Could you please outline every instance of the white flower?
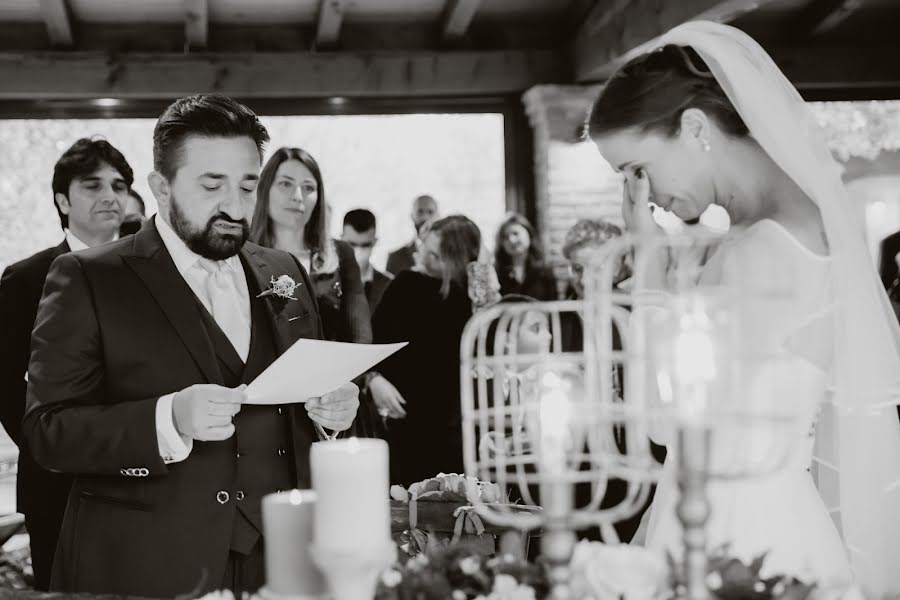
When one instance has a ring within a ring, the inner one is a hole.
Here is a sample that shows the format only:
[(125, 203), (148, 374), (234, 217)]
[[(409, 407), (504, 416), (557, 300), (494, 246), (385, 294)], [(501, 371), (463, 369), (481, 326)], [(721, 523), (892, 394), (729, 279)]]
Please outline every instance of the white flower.
[(233, 593), (229, 590), (218, 590), (207, 593), (198, 600), (235, 600)]
[(381, 580), (384, 585), (389, 588), (393, 588), (400, 584), (402, 580), (402, 576), (400, 572), (395, 569), (389, 569), (381, 574)]
[(295, 300), (294, 294), (294, 290), (301, 285), (297, 283), (289, 276), (285, 274), (280, 276), (276, 279), (270, 276), (270, 289), (264, 291), (256, 297), (263, 297), (271, 295), (275, 295), (281, 298), (286, 299)]
[(407, 491), (403, 486), (397, 485), (392, 485), (390, 488), (390, 495), (393, 500), (405, 502), (409, 502), (409, 495)]
[(475, 557), (471, 556), (463, 559), (459, 562), (460, 569), (463, 573), (470, 576), (476, 574), (480, 569), (480, 561)]
[(501, 574), (496, 576), (492, 592), (490, 595), (490, 600), (536, 600), (536, 595), (534, 589), (527, 585), (522, 585), (513, 577), (509, 575)]
[(578, 597), (591, 597), (597, 600), (615, 599), (634, 600), (654, 597), (666, 587), (668, 572), (665, 560), (658, 554), (644, 548), (624, 544), (614, 545), (583, 541), (577, 545), (571, 563), (573, 596)]
[(455, 600), (466, 600), (466, 593), (461, 590), (454, 590), (452, 593), (452, 599)]
[(717, 590), (721, 587), (723, 582), (720, 573), (715, 570), (707, 575), (705, 582), (707, 586), (710, 590)]

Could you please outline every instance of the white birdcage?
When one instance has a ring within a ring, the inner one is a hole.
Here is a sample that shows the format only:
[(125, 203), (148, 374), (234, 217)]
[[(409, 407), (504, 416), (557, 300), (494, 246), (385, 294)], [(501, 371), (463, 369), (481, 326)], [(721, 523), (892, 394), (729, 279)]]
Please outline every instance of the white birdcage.
[[(508, 504), (482, 504), (475, 509), (490, 522), (523, 530), (542, 529), (542, 553), (550, 567), (551, 582), (560, 598), (566, 593), (568, 563), (577, 531), (598, 525), (606, 542), (617, 542), (614, 524), (634, 516), (646, 506), (652, 487), (662, 470), (651, 451), (651, 436), (677, 450), (679, 477), (685, 479), (678, 511), (683, 516), (686, 573), (695, 598), (703, 594), (700, 572), (705, 570), (704, 524), (709, 512), (704, 490), (709, 477), (745, 478), (778, 470), (790, 458), (797, 418), (795, 408), (771, 406), (764, 410), (744, 406), (750, 372), (762, 364), (778, 364), (779, 357), (765, 344), (748, 344), (755, 321), (785, 298), (779, 292), (751, 298), (740, 286), (706, 285), (702, 274), (719, 241), (716, 236), (683, 236), (625, 237), (606, 243), (584, 275), (584, 301), (498, 303), (475, 314), (465, 329), (461, 346), (462, 409), (465, 472), (497, 483), (509, 499), (544, 509), (525, 513)], [(750, 452), (710, 457), (716, 435), (745, 435)], [(624, 260), (634, 272), (628, 289), (613, 286)], [(626, 488), (612, 503), (605, 493), (613, 479)], [(543, 339), (531, 335), (543, 326), (549, 331)]]

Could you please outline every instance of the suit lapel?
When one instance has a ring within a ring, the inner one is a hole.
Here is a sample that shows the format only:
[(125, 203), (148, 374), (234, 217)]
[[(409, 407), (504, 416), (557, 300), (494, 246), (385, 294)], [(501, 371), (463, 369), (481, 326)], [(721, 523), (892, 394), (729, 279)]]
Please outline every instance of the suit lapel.
[(263, 302), (265, 306), (265, 312), (272, 326), (275, 342), (279, 356), (287, 350), (293, 343), (290, 333), (289, 323), (283, 312), (276, 312), (274, 307), (277, 300), (270, 297), (260, 298), (256, 297), (261, 291), (271, 288), (270, 282), (272, 277), (276, 278), (284, 273), (276, 274), (272, 267), (257, 247), (245, 244), (239, 254), (247, 274), (252, 278), (254, 285), (247, 285), (250, 292), (250, 303)]
[(156, 228), (155, 221), (151, 221), (134, 236), (134, 255), (123, 257), (126, 262), (143, 282), (192, 356), (199, 369), (210, 383), (223, 383), (214, 352), (195, 305), (196, 298), (187, 283), (178, 271)]

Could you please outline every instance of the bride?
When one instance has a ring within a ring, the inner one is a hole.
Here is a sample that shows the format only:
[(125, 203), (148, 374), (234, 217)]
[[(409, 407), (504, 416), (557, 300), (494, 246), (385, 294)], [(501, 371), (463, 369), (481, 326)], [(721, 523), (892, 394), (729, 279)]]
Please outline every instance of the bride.
[[(757, 373), (771, 393), (747, 395), (747, 403), (805, 407), (807, 441), (782, 471), (762, 480), (714, 481), (709, 489), (712, 512), (707, 530), (710, 545), (726, 544), (742, 559), (766, 553), (768, 568), (813, 578), (822, 584), (855, 581), (874, 597), (900, 593), (900, 432), (895, 407), (900, 385), (900, 331), (868, 254), (858, 207), (847, 195), (838, 171), (801, 97), (758, 44), (737, 29), (704, 21), (682, 25), (663, 36), (659, 49), (631, 60), (608, 82), (592, 110), (587, 131), (606, 160), (626, 177), (626, 200), (622, 209), (628, 229), (645, 235), (656, 230), (649, 202), (686, 220), (696, 219), (712, 204), (719, 204), (730, 216), (732, 231), (705, 266), (701, 282), (737, 284), (750, 293), (767, 293), (781, 285), (790, 286), (791, 298), (754, 322), (753, 344), (788, 355), (786, 367)], [(648, 520), (646, 545), (680, 553), (680, 530), (674, 509), (677, 493), (671, 452)], [(726, 437), (714, 431), (713, 454), (733, 456), (754, 443), (754, 436)]]

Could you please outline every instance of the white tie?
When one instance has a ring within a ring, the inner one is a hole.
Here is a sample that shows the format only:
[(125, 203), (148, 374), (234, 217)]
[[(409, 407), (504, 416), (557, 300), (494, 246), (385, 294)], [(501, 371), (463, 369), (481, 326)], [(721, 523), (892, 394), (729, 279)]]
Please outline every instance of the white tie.
[(242, 360), (246, 362), (249, 352), (250, 336), (249, 325), (245, 321), (240, 304), (241, 297), (233, 278), (224, 261), (214, 261), (206, 259), (199, 259), (199, 265), (207, 274), (205, 284), (207, 294), (210, 304), (212, 315), (219, 327), (223, 331)]

